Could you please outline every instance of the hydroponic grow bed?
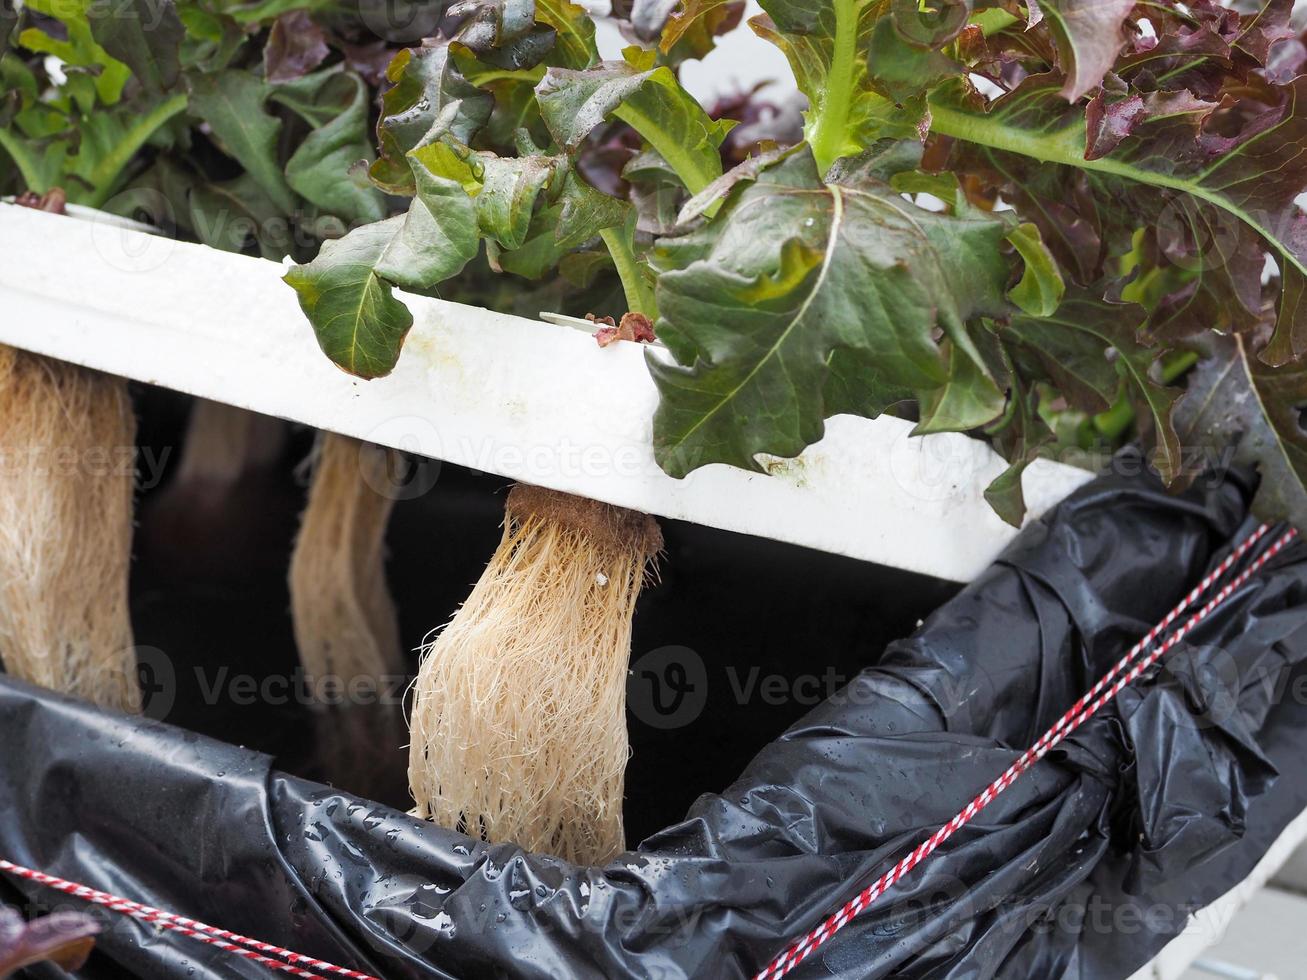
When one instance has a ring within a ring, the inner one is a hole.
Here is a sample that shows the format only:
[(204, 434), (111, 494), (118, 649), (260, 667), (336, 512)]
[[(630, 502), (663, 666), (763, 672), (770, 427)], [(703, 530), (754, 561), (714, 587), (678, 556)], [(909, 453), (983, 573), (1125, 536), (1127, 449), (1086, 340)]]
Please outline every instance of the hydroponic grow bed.
[[(910, 439), (911, 423), (886, 416), (873, 420), (842, 416), (829, 420), (826, 437), (795, 460), (774, 460), (766, 476), (715, 464), (678, 481), (664, 474), (653, 459), (649, 422), (658, 398), (638, 345), (621, 343), (602, 349), (582, 331), (421, 297), (404, 296), (416, 319), (404, 358), (391, 376), (366, 382), (346, 375), (324, 359), (276, 263), (157, 237), (106, 220), (78, 220), (0, 204), (1, 341), (99, 370), (507, 477), (662, 516), (758, 535), (955, 581), (968, 581), (1016, 534), (992, 510), (981, 493), (1005, 465), (984, 443), (953, 433)], [(1028, 468), (1024, 482), (1030, 513), (1036, 516), (1090, 478), (1083, 470), (1039, 459)], [(76, 287), (69, 287), (68, 269), (76, 269)]]
[[(365, 383), (350, 379), (325, 363), (279, 281), (279, 265), (167, 240), (108, 221), (81, 221), (2, 206), (0, 239), (16, 259), (0, 270), (0, 302), (17, 314), (0, 323), (0, 341), (166, 387), (358, 436), (511, 479), (523, 479), (674, 517), (961, 581), (1013, 533), (991, 513), (977, 489), (1002, 466), (984, 445), (953, 435), (907, 440), (907, 425), (897, 420), (833, 419), (827, 438), (795, 461), (778, 461), (768, 477), (715, 466), (678, 483), (656, 470), (648, 444), (647, 420), (653, 393), (634, 345), (602, 350), (577, 330), (409, 296), (417, 321), (409, 355), (391, 378)], [(1221, 925), (1307, 836), (1307, 817), (1287, 828), (1251, 876), (1203, 914), (1136, 978), (1172, 980), (1220, 934)], [(1039, 512), (1088, 478), (1082, 471), (1040, 461), (1026, 475), (1032, 512)], [(76, 256), (85, 290), (69, 296), (50, 258)], [(631, 461), (627, 466), (568, 467), (571, 446), (592, 460)], [(505, 452), (524, 445), (537, 447), (535, 454)], [(423, 337), (439, 329), (441, 344)]]

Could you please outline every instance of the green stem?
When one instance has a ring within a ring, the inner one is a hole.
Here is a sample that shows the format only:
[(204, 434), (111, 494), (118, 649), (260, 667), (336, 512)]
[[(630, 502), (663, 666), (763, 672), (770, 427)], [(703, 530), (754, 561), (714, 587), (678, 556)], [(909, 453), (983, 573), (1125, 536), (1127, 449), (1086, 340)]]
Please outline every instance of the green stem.
[(1084, 158), (1085, 136), (1083, 123), (1070, 125), (1054, 133), (1034, 133), (1007, 125), (983, 114), (967, 112), (931, 101), (931, 131), (1047, 162), (1065, 164), (1084, 169), (1110, 171), (1112, 161), (1106, 159), (1088, 160)]
[(669, 133), (654, 119), (642, 112), (638, 106), (628, 101), (613, 111), (613, 116), (627, 123), (658, 152), (678, 176), (692, 195), (697, 194), (708, 186), (711, 181), (720, 175), (720, 171), (710, 172), (701, 167), (693, 154), (689, 153), (679, 140)]
[[(1093, 417), (1093, 425), (1095, 430), (1106, 439), (1115, 442), (1127, 431), (1135, 419), (1135, 411), (1129, 399), (1123, 393), (1108, 410)], [(1180, 351), (1164, 358), (1161, 369), (1162, 383), (1169, 384), (1175, 381), (1197, 363), (1199, 355), (1191, 351)]]
[(1198, 362), (1200, 356), (1194, 351), (1180, 351), (1164, 359), (1161, 371), (1161, 376), (1164, 383), (1169, 384), (1177, 380)]
[(832, 62), (819, 104), (814, 109), (808, 139), (820, 172), (825, 173), (831, 165), (842, 153), (853, 95), (853, 83), (857, 54), (858, 10), (854, 0), (834, 0), (835, 30)]
[(36, 164), (25, 147), (19, 142), (18, 138), (11, 130), (0, 128), (0, 148), (4, 149), (13, 160), (18, 169), (27, 190), (37, 193), (45, 193), (49, 188), (42, 185), (41, 177), (36, 168)]
[(91, 173), (92, 192), (87, 202), (91, 207), (100, 207), (110, 198), (116, 189), (118, 180), (123, 170), (152, 135), (169, 120), (185, 109), (188, 103), (186, 94), (180, 92), (162, 102), (133, 125), (127, 133), (100, 162)]
[(971, 23), (980, 27), (985, 36), (989, 37), (1015, 24), (1023, 22), (1022, 18), (1003, 9), (995, 7), (983, 10), (973, 15), (971, 19)]
[(1109, 409), (1094, 416), (1092, 420), (1093, 427), (1097, 434), (1114, 444), (1128, 429), (1135, 419), (1134, 408), (1123, 392)]
[(654, 320), (657, 316), (657, 308), (654, 293), (642, 273), (639, 261), (635, 256), (632, 241), (633, 230), (632, 222), (628, 221), (624, 227), (612, 227), (601, 230), (600, 234), (608, 249), (623, 285), (628, 311), (642, 313)]

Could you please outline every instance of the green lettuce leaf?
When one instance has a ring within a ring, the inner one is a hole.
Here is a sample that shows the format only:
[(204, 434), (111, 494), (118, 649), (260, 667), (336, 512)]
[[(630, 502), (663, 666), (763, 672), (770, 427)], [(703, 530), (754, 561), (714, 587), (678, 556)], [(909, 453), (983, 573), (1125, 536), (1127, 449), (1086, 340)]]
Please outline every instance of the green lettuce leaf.
[(171, 0), (116, 0), (111, 4), (92, 4), (88, 6), (88, 20), (93, 37), (106, 52), (127, 65), (144, 90), (156, 95), (172, 89), (178, 81), (181, 69), (180, 50), (185, 31), (174, 4)]
[(540, 279), (556, 268), (567, 254), (608, 229), (615, 228), (623, 224), (631, 210), (628, 204), (604, 194), (593, 187), (572, 168), (564, 172), (559, 190), (546, 206), (536, 211), (532, 217), (522, 244), (514, 250), (499, 252), (496, 261), (501, 270), (531, 279)]
[(939, 387), (924, 391), (919, 397), (920, 419), (912, 434), (921, 435), (938, 432), (958, 432), (978, 428), (997, 419), (1005, 411), (1006, 399), (984, 364), (976, 360), (969, 351), (947, 340), (941, 346), (948, 365), (947, 376)]
[(394, 369), (403, 341), (413, 323), (411, 312), (394, 295), (390, 283), (378, 274), (377, 267), (406, 219), (397, 217), (356, 228), (340, 239), (326, 242), (313, 262), (291, 268), (283, 278), (297, 292), (300, 306), (314, 327), (321, 349), (332, 361), (350, 373), (363, 378), (381, 377)]
[(799, 88), (810, 104), (805, 116), (805, 136), (823, 173), (839, 157), (856, 154), (883, 134), (887, 104), (876, 90), (869, 69), (868, 58), (872, 35), (885, 7), (874, 0), (760, 0), (765, 14), (752, 18), (749, 23), (755, 33), (779, 47), (788, 60)]
[(413, 196), (416, 188), (407, 155), (410, 151), (434, 141), (445, 134), (466, 145), (489, 119), (493, 106), (493, 96), (468, 82), (459, 70), (448, 45), (400, 50), (387, 69), (387, 78), (393, 84), (382, 97), (382, 110), (377, 124), (378, 158), (370, 167), (371, 178), (382, 189), (394, 194)]
[(1025, 312), (1034, 316), (1048, 316), (1055, 312), (1065, 292), (1065, 284), (1052, 253), (1042, 240), (1037, 226), (1029, 222), (1025, 222), (1013, 229), (1007, 236), (1024, 261), (1023, 276), (1008, 294), (1011, 301)]
[(12, 42), (11, 37), (18, 22), (18, 13), (13, 4), (13, 0), (0, 0), (0, 56), (4, 55), (9, 49)]
[[(473, 201), (461, 184), (430, 169), (425, 162), (429, 155), (420, 150), (412, 154), (411, 165), (418, 190), (398, 231), (376, 261), (375, 272), (387, 281), (414, 292), (429, 292), (442, 282), (458, 274), (477, 253), (479, 245)], [(394, 356), (398, 357), (398, 345), (404, 337), (391, 335), (396, 344)]]
[(239, 252), (246, 250), (249, 237), (253, 234), (262, 256), (279, 261), (288, 252), (290, 243), (284, 239), (276, 241), (271, 230), (280, 227), (275, 220), (283, 215), (249, 174), (242, 174), (230, 180), (217, 182), (191, 181), (184, 197), (186, 211), (183, 219), (198, 239), (208, 245), (228, 251)]
[(1008, 402), (1003, 416), (985, 430), (993, 445), (1009, 463), (1008, 467), (988, 485), (984, 492), (985, 499), (1001, 519), (1015, 527), (1021, 527), (1026, 511), (1022, 482), (1025, 470), (1056, 437), (1038, 411), (1036, 386), (1015, 379), (1009, 389)]
[[(1167, 386), (1155, 377), (1162, 350), (1146, 347), (1136, 338), (1148, 312), (1135, 304), (1108, 303), (1100, 298), (1101, 292), (1077, 289), (1069, 291), (1054, 315), (1043, 317), (1016, 315), (1000, 330), (1006, 341), (1026, 347), (1031, 359), (1040, 362), (1044, 373), (1072, 403), (1092, 411), (1103, 411), (1112, 406), (1123, 386), (1128, 397), (1140, 406), (1145, 417), (1150, 419), (1157, 448), (1153, 463), (1166, 481), (1177, 479), (1183, 468), (1182, 448), (1171, 417), (1183, 390)], [(1112, 359), (1104, 354), (1109, 350), (1115, 353)]]
[(285, 180), (295, 192), (324, 211), (350, 223), (379, 220), (386, 214), (383, 196), (363, 180), (352, 179), (351, 169), (355, 164), (371, 162), (373, 155), (368, 134), (368, 92), (362, 80), (355, 74), (333, 68), (269, 87), (268, 95), (272, 100), (288, 107), (313, 127), (285, 164)]
[(712, 120), (694, 98), (683, 89), (669, 67), (649, 67), (653, 53), (636, 54), (637, 49), (627, 49), (634, 61), (606, 62), (585, 72), (551, 67), (536, 89), (537, 100), (545, 123), (557, 144), (567, 153), (575, 153), (583, 140), (609, 117), (619, 118), (633, 127), (675, 171), (692, 194), (700, 192), (722, 174), (719, 147), (732, 126), (729, 122)]
[(595, 39), (595, 26), (585, 8), (568, 0), (535, 0), (535, 20), (553, 29), (555, 33), (555, 40), (550, 62), (566, 68), (581, 69), (592, 66), (599, 60)]
[[(654, 422), (655, 453), (662, 467), (677, 477), (713, 461), (757, 470), (756, 453), (793, 457), (822, 436), (824, 418), (833, 412), (822, 402), (829, 364), (835, 351), (848, 347), (876, 366), (880, 385), (928, 392), (947, 384), (953, 356), (977, 357), (965, 323), (978, 315), (1003, 315), (1010, 268), (1000, 249), (1005, 224), (977, 214), (947, 215), (918, 209), (865, 169), (851, 169), (839, 183), (822, 183), (810, 150), (803, 146), (731, 188), (718, 215), (691, 232), (657, 245), (659, 333), (679, 364), (648, 359), (662, 398)], [(945, 360), (933, 336), (940, 327), (959, 351)], [(838, 402), (842, 411), (860, 399), (845, 392)]]
[(540, 118), (534, 90), (544, 75), (547, 66), (539, 65), (525, 69), (502, 68), (479, 60), (471, 50), (454, 41), (449, 47), (458, 69), (468, 82), (493, 96), (493, 106), (489, 117), (479, 131), (476, 140), (478, 147), (509, 156), (520, 146), (523, 133), (536, 145), (546, 145), (549, 137)]
[[(131, 76), (131, 68), (110, 54), (95, 39), (89, 19), (89, 13), (93, 5), (92, 0), (26, 0), (24, 10), (48, 17), (63, 23), (65, 37), (57, 37), (36, 26), (26, 26), (19, 33), (17, 40), (20, 46), (34, 52), (56, 56), (68, 66), (87, 69), (91, 76), (91, 84), (87, 87), (103, 105), (114, 105), (121, 99), (124, 87)], [(90, 113), (95, 107), (93, 100), (82, 97), (80, 101), (83, 112)]]
[(208, 124), (219, 147), (238, 162), (285, 215), (293, 213), (296, 206), (295, 196), (288, 183), (278, 157), (278, 141), (283, 123), (265, 107), (269, 87), (257, 76), (242, 70), (233, 69), (220, 72), (192, 74), (189, 79), (190, 110)]

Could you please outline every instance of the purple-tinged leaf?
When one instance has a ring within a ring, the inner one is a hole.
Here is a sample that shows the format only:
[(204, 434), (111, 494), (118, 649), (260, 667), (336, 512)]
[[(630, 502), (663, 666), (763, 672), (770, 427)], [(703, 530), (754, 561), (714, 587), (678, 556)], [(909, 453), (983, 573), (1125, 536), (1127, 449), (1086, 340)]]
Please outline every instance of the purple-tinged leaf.
[(803, 139), (802, 97), (796, 93), (790, 93), (790, 97), (775, 102), (766, 95), (768, 84), (764, 82), (736, 94), (721, 97), (708, 108), (710, 118), (732, 120), (737, 123), (722, 143), (721, 154), (728, 167), (741, 163), (750, 157), (775, 146), (786, 147), (794, 145)]
[(685, 0), (677, 11), (672, 13), (662, 30), (659, 46), (664, 54), (670, 54), (678, 45), (685, 44), (682, 49), (688, 57), (702, 58), (710, 51), (717, 36), (732, 30), (741, 23), (746, 5), (742, 0)]
[(356, 43), (345, 41), (335, 41), (341, 52), (347, 69), (359, 75), (374, 90), (382, 87), (387, 68), (398, 51), (379, 38), (370, 42)]
[(652, 41), (658, 38), (672, 13), (681, 0), (634, 0), (630, 5), (628, 19), (637, 37), (644, 41)]
[(302, 77), (320, 65), (329, 54), (326, 32), (303, 10), (296, 10), (281, 16), (274, 22), (263, 52), (265, 77), (269, 82), (284, 82)]
[(1101, 88), (1086, 107), (1086, 142), (1085, 159), (1090, 160), (1101, 158), (1116, 148), (1130, 133), (1136, 124), (1148, 114), (1143, 99), (1137, 94), (1111, 102), (1106, 101), (1106, 92)]
[(26, 922), (17, 911), (6, 906), (0, 906), (0, 978), (26, 966), (48, 961), (67, 971), (79, 970), (85, 963), (101, 927), (89, 915), (74, 911), (62, 911)]
[[(1307, 183), (1307, 76), (1279, 88), (1252, 77), (1227, 84), (1215, 109), (1189, 97), (1177, 100), (1181, 111), (1142, 118), (1113, 150), (1092, 160), (1069, 151), (1084, 123), (1075, 107), (1058, 106), (1055, 77), (1029, 78), (1017, 92), (995, 102), (986, 113), (968, 109), (964, 117), (947, 104), (934, 104), (936, 128), (991, 147), (980, 152), (994, 172), (1007, 175), (1004, 193), (1011, 187), (1020, 213), (1037, 224), (1057, 255), (1057, 228), (1045, 228), (1051, 208), (1069, 205), (1106, 233), (1107, 255), (1129, 253), (1137, 229), (1158, 241), (1161, 255), (1188, 278), (1197, 277), (1207, 295), (1198, 309), (1217, 312), (1221, 319), (1200, 324), (1202, 328), (1245, 329), (1261, 316), (1261, 266), (1269, 253), (1280, 271), (1277, 327), (1263, 356), (1271, 363), (1283, 363), (1307, 353), (1307, 254), (1302, 212), (1295, 200)], [(1069, 192), (1076, 169), (1091, 191), (1088, 201), (1079, 204)]]
[(1045, 0), (1041, 5), (1045, 19), (1056, 41), (1060, 66), (1066, 79), (1060, 93), (1068, 102), (1075, 102), (1100, 84), (1107, 72), (1111, 70), (1125, 42), (1123, 27), (1135, 6), (1135, 0)]
[(1276, 47), (1282, 42), (1296, 37), (1296, 32), (1290, 23), (1294, 5), (1293, 0), (1268, 0), (1258, 12), (1245, 20), (1235, 46), (1262, 65), (1266, 65)]

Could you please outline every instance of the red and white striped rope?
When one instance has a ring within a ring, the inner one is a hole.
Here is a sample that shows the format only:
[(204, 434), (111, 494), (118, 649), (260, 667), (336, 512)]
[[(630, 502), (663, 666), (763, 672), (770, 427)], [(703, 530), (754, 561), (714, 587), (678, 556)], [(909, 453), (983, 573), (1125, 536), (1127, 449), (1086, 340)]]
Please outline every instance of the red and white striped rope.
[(1032, 746), (957, 815), (856, 896), (776, 958), (755, 976), (755, 980), (779, 980), (874, 902), (980, 812), (1021, 775), (1156, 662), (1294, 538), (1297, 531), (1289, 529), (1243, 571), (1222, 588), (1159, 647), (1137, 662), (1137, 656), (1191, 606), (1266, 534), (1269, 526), (1262, 524), (1220, 563)]
[[(50, 887), (109, 909), (196, 939), (230, 953), (307, 980), (323, 980), (324, 975), (350, 978), (354, 980), (380, 980), (369, 974), (353, 970), (155, 908), (0, 859), (0, 870)], [(281, 957), (289, 962), (269, 958), (265, 953)]]

